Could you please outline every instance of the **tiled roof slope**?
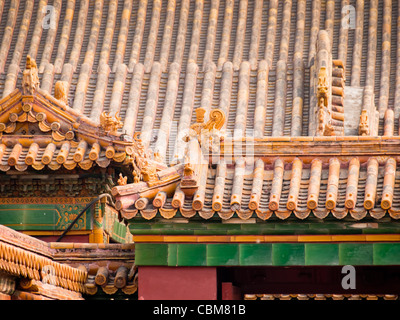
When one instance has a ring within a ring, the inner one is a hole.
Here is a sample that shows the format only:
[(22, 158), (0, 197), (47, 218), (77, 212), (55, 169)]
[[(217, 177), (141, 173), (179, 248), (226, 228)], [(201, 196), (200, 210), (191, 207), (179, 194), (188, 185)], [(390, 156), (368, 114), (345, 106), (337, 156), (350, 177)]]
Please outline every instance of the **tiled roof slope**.
[(86, 271), (87, 275), (84, 285), (84, 295), (94, 295), (103, 292), (108, 295), (116, 294), (119, 290), (126, 295), (132, 295), (137, 291), (138, 277), (137, 267), (134, 263), (135, 249), (135, 244), (126, 244), (80, 243), (53, 242), (48, 244), (53, 252), (54, 259), (61, 263), (67, 264), (72, 267), (78, 267)]
[[(193, 110), (201, 106), (207, 109), (220, 108), (227, 113), (226, 130), (232, 131), (240, 119), (245, 116), (245, 128), (258, 137), (276, 135), (308, 135), (310, 98), (310, 64), (315, 53), (318, 30), (326, 29), (328, 33), (332, 49), (332, 58), (344, 61), (347, 87), (369, 86), (373, 88), (375, 104), (382, 119), (387, 108), (394, 109), (396, 120), (400, 110), (400, 90), (395, 90), (400, 84), (400, 51), (397, 44), (400, 37), (398, 26), (398, 1), (315, 0), (283, 1), (215, 0), (211, 1), (137, 0), (40, 0), (1, 0), (0, 6), (0, 96), (8, 95), (21, 82), (24, 59), (28, 54), (37, 61), (42, 89), (52, 94), (57, 80), (67, 81), (69, 105), (97, 122), (102, 111), (119, 112), (124, 122), (122, 130), (130, 134), (141, 130), (145, 145), (157, 150), (168, 161), (177, 132), (193, 123), (195, 118)], [(341, 19), (342, 14), (350, 28), (346, 28)], [(341, 9), (348, 5), (353, 6), (347, 11)], [(275, 110), (284, 110), (278, 117)], [(379, 129), (383, 132), (383, 120)], [(395, 120), (396, 136), (398, 124)]]
[(237, 216), (243, 220), (254, 218), (265, 220), (278, 218), (284, 220), (293, 217), (303, 219), (312, 216), (322, 219), (328, 218), (341, 219), (348, 217), (357, 220), (370, 217), (377, 220), (388, 216), (399, 220), (400, 207), (399, 176), (395, 158), (371, 158), (367, 161), (361, 161), (356, 157), (349, 157), (348, 162), (332, 157), (329, 161), (316, 158), (303, 162), (299, 157), (289, 162), (278, 158), (268, 165), (260, 159), (252, 160), (239, 159), (233, 164), (220, 163), (214, 168), (203, 167), (201, 175), (205, 177), (205, 188), (199, 187), (192, 197), (186, 197), (179, 187), (170, 196), (164, 191), (157, 192), (153, 200), (142, 206), (143, 196), (137, 200), (134, 206), (124, 208), (120, 211), (124, 217), (129, 218), (140, 215), (146, 219), (152, 219), (158, 214), (168, 219), (180, 214), (186, 218), (199, 217), (206, 219), (217, 217), (226, 220)]
[(347, 295), (339, 294), (245, 294), (244, 297), (245, 300), (298, 300), (398, 300), (398, 295), (388, 295), (390, 294), (383, 295), (363, 294), (359, 295), (355, 294), (345, 294)]
[(122, 163), (127, 156), (125, 151), (132, 147), (134, 143), (127, 141), (121, 141), (120, 136), (115, 132), (106, 132), (96, 124), (92, 122), (64, 104), (59, 100), (52, 97), (39, 89), (33, 92), (34, 96), (16, 89), (0, 101), (0, 171), (8, 171), (12, 166), (19, 171), (25, 171), (30, 166), (36, 170), (40, 170), (47, 166), (53, 170), (63, 167), (71, 170), (78, 166), (83, 169), (88, 170), (95, 163), (101, 167), (107, 167), (113, 159)]
[(56, 242), (48, 243), (0, 225), (0, 291), (14, 296), (12, 298), (32, 299), (83, 300), (82, 295), (93, 295), (101, 288), (106, 294), (114, 294), (120, 289), (125, 294), (130, 295), (135, 293), (137, 289), (137, 268), (134, 264), (134, 244), (96, 244)]
[[(42, 241), (20, 233), (4, 226), (0, 225), (0, 270), (3, 277), (10, 277), (9, 281), (11, 285), (8, 289), (8, 294), (13, 294), (18, 297), (21, 293), (29, 295), (33, 298), (38, 298), (43, 297), (53, 299), (67, 299), (82, 300), (82, 295), (85, 291), (84, 285), (87, 278), (87, 271), (81, 268), (73, 267), (53, 260), (53, 253), (48, 244)], [(2, 292), (4, 292), (4, 287), (2, 282)], [(19, 284), (17, 288), (16, 284), (17, 280)]]

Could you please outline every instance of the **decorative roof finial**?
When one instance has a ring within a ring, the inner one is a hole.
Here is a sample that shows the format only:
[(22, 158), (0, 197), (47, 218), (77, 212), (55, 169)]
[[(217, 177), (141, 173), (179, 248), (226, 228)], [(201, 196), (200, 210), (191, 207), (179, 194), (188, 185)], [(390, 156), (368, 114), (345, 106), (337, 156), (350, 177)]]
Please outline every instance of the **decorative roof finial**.
[(196, 114), (196, 119), (197, 123), (203, 123), (204, 121), (204, 116), (206, 112), (207, 111), (203, 108), (198, 108), (195, 110)]
[(221, 134), (220, 130), (223, 126), (225, 122), (225, 115), (223, 111), (219, 109), (214, 109), (210, 111), (209, 116), (209, 120), (206, 122), (204, 122), (204, 116), (207, 111), (203, 108), (199, 108), (195, 110), (196, 114), (196, 123), (192, 124), (190, 128), (191, 129), (189, 135), (184, 138), (185, 142), (191, 140), (191, 138), (195, 137), (199, 140), (200, 144), (202, 139), (212, 141), (211, 137), (216, 138), (223, 140), (222, 134)]
[(22, 81), (23, 93), (25, 95), (33, 95), (35, 91), (36, 91), (40, 84), (38, 75), (38, 71), (37, 66), (35, 60), (28, 55), (26, 61), (26, 67), (24, 71), (23, 72), (23, 77)]
[(319, 103), (321, 100), (321, 98), (323, 98), (324, 106), (327, 107), (328, 107), (328, 79), (326, 67), (321, 67), (318, 77), (317, 96)]
[(127, 183), (127, 178), (126, 176), (124, 177), (121, 172), (119, 175), (119, 177), (118, 182), (117, 180), (118, 185), (126, 185)]
[(55, 85), (54, 91), (54, 95), (56, 99), (61, 101), (68, 105), (67, 90), (68, 85), (66, 81), (57, 81)]
[(317, 110), (318, 114), (318, 134), (322, 136), (331, 136), (335, 134), (334, 129), (331, 123), (331, 119), (329, 107), (329, 90), (327, 69), (324, 66), (320, 68), (318, 78), (317, 94), (318, 108)]
[(121, 117), (119, 117), (118, 111), (115, 115), (115, 121), (113, 118), (110, 114), (104, 111), (101, 115), (100, 118), (100, 126), (106, 133), (110, 133), (111, 134), (116, 135), (118, 129), (123, 127), (123, 123), (121, 121)]
[(368, 136), (370, 133), (369, 126), (369, 122), (368, 111), (364, 109), (363, 109), (360, 116), (359, 129), (359, 135), (364, 136)]

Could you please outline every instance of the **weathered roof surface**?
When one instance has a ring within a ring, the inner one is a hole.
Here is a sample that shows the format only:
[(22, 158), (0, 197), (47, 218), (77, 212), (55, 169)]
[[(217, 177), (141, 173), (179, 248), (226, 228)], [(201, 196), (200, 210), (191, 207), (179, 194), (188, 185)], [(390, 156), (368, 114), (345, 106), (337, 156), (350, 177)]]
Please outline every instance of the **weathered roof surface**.
[[(38, 148), (35, 157), (35, 162), (30, 164), (35, 170), (40, 170), (46, 166), (46, 163), (51, 170), (56, 170), (62, 167), (62, 166), (68, 169), (72, 169), (78, 166), (86, 170), (91, 169), (93, 162), (87, 157), (78, 162), (73, 161), (73, 156), (76, 152), (78, 148), (77, 144), (76, 146), (71, 147), (68, 142), (65, 144), (69, 150), (68, 160), (67, 158), (63, 163), (59, 163), (55, 160), (48, 163), (44, 155), (47, 147)], [(19, 145), (12, 147), (8, 147), (1, 143), (0, 148), (3, 152), (2, 153), (2, 158), (0, 164), (0, 171), (8, 171), (11, 167), (15, 167), (17, 170), (22, 171), (26, 170), (29, 166), (26, 163), (30, 161), (27, 158), (30, 148), (26, 147), (22, 147), (20, 151), (20, 155), (16, 164), (12, 164), (11, 156), (13, 152), (17, 149)], [(101, 166), (106, 166), (110, 162), (105, 155), (104, 150), (100, 155), (97, 164), (106, 162), (107, 164)], [(56, 156), (61, 153), (61, 145), (57, 147), (56, 145), (52, 144), (54, 147), (54, 155)]]
[(48, 244), (42, 241), (20, 233), (0, 225), (0, 271), (9, 276), (21, 278), (18, 289), (16, 291), (15, 278), (12, 278), (13, 285), (9, 286), (9, 295), (14, 293), (18, 296), (23, 292), (28, 291), (27, 295), (33, 295), (32, 298), (45, 296), (45, 298), (56, 299), (82, 299), (81, 293), (85, 292), (84, 284), (87, 278), (87, 271), (54, 261), (53, 252)]
[[(100, 287), (106, 294), (114, 294), (120, 289), (125, 294), (131, 295), (137, 291), (137, 269), (134, 265), (134, 244), (115, 244), (47, 243), (0, 225), (0, 270), (2, 277), (1, 289), (16, 298), (25, 299), (71, 299), (75, 300), (82, 299), (82, 294), (94, 295)], [(17, 287), (16, 278), (20, 279)]]
[(73, 266), (77, 266), (84, 267), (87, 272), (87, 277), (84, 284), (84, 293), (88, 295), (93, 295), (103, 292), (108, 295), (121, 294), (132, 295), (137, 291), (138, 279), (137, 267), (134, 262), (134, 244), (118, 244), (114, 243), (110, 244), (82, 243), (71, 243), (53, 242), (48, 245), (53, 251), (53, 256), (55, 260)]
[(99, 126), (80, 114), (75, 112), (61, 101), (52, 97), (39, 88), (34, 90), (32, 95), (27, 92), (16, 89), (0, 101), (0, 171), (8, 171), (12, 166), (19, 171), (24, 171), (30, 166), (39, 171), (47, 166), (54, 170), (64, 167), (70, 170), (78, 166), (88, 171), (94, 163), (102, 167), (107, 167), (111, 161), (124, 162), (128, 152), (132, 153), (134, 149), (132, 142), (122, 140), (116, 132), (112, 133), (104, 131), (104, 126)]
[[(357, 220), (370, 217), (380, 219), (386, 216), (398, 219), (400, 211), (400, 197), (398, 185), (400, 180), (395, 158), (372, 158), (360, 160), (356, 157), (348, 157), (347, 160), (335, 158), (325, 159), (319, 158), (301, 160), (297, 158), (289, 162), (279, 158), (268, 164), (260, 159), (251, 160), (239, 159), (233, 164), (220, 163), (215, 167), (204, 166), (199, 175), (200, 184), (192, 196), (184, 195), (182, 181), (172, 194), (166, 190), (155, 192), (151, 198), (148, 194), (137, 192), (135, 204), (121, 209), (122, 215), (129, 219), (139, 214), (146, 219), (152, 219), (159, 214), (163, 217), (169, 219), (179, 214), (186, 218), (199, 217), (206, 219), (219, 216), (223, 221), (236, 216), (244, 220), (255, 217), (264, 220), (278, 218), (283, 220), (294, 216), (300, 219), (304, 219), (311, 215), (321, 219), (330, 218), (342, 219), (347, 216)], [(143, 202), (145, 196), (153, 199)]]
[[(205, 219), (217, 213), (224, 220), (236, 214), (244, 220), (253, 215), (266, 219), (275, 215), (283, 220), (292, 214), (303, 219), (312, 213), (322, 219), (331, 213), (338, 219), (348, 214), (357, 220), (369, 214), (377, 219), (388, 214), (398, 218), (397, 195), (395, 190), (397, 153), (393, 149), (398, 140), (398, 119), (400, 111), (400, 90), (395, 90), (400, 84), (400, 51), (397, 45), (400, 34), (397, 26), (399, 10), (397, 1), (314, 0), (282, 1), (222, 1), (100, 0), (68, 1), (52, 0), (39, 2), (14, 0), (0, 3), (1, 15), (0, 30), (4, 30), (0, 47), (0, 93), (7, 102), (18, 89), (25, 86), (22, 72), (26, 56), (36, 60), (40, 81), (38, 92), (55, 101), (57, 83), (65, 89), (64, 104), (91, 124), (92, 129), (102, 122), (103, 112), (121, 116), (122, 126), (118, 132), (132, 136), (140, 131), (141, 147), (151, 157), (150, 149), (157, 152), (156, 163), (161, 159), (168, 165), (176, 154), (189, 172), (191, 163), (183, 160), (184, 152), (175, 150), (175, 143), (191, 128), (203, 125), (195, 111), (205, 110), (207, 119), (216, 108), (225, 114), (224, 133), (224, 147), (235, 130), (236, 142), (243, 138), (240, 131), (255, 142), (254, 152), (243, 160), (237, 157), (223, 171), (219, 165), (197, 171), (197, 193), (183, 195), (186, 181), (182, 177), (182, 167), (167, 168), (143, 162), (132, 184), (127, 185), (124, 194), (114, 193), (126, 202), (116, 209), (131, 217), (139, 212), (148, 219), (157, 214), (170, 218), (179, 210), (184, 216), (199, 215)], [(68, 156), (61, 163), (57, 160), (62, 146), (52, 142), (37, 148), (33, 164), (39, 168), (45, 165), (43, 148), (54, 149), (49, 167), (53, 169), (77, 164), (87, 170), (93, 164), (87, 160), (95, 143), (85, 147), (83, 158), (75, 159), (79, 145), (71, 143)], [(5, 171), (13, 164), (19, 170), (26, 170), (29, 149), (11, 141), (0, 145), (1, 160), (0, 169)], [(323, 148), (338, 149), (331, 155), (339, 158), (330, 163), (323, 161), (314, 178), (311, 161), (301, 163), (296, 178), (293, 158), (308, 153), (317, 164), (320, 154), (330, 155)], [(349, 185), (351, 174), (349, 153), (354, 145), (354, 152), (361, 153), (358, 178)], [(124, 161), (130, 154), (114, 153), (109, 157), (106, 150), (98, 149), (94, 160), (106, 166), (109, 159)], [(292, 138), (308, 135), (330, 142), (320, 147), (317, 140), (298, 140), (299, 144), (283, 145), (283, 141), (293, 142)], [(350, 131), (368, 137), (352, 137), (347, 144), (343, 133), (352, 118), (356, 119)], [(334, 205), (325, 191), (331, 188), (335, 194)], [(284, 161), (280, 173), (271, 161)], [(251, 162), (252, 169), (247, 173), (243, 167), (244, 161)], [(355, 197), (353, 206), (346, 205), (350, 192)], [(382, 135), (395, 141), (391, 146), (385, 144)], [(292, 151), (292, 159), (275, 158)], [(358, 111), (346, 118), (346, 109)], [(346, 91), (352, 100), (346, 105)], [(370, 139), (369, 143), (361, 143), (361, 138)], [(379, 159), (366, 159), (370, 155)], [(290, 195), (298, 197), (292, 202)]]
[[(193, 110), (199, 107), (223, 109), (227, 114), (226, 130), (231, 131), (235, 128), (243, 129), (256, 136), (307, 135), (309, 130), (310, 82), (310, 69), (315, 53), (318, 30), (327, 29), (331, 45), (332, 58), (342, 60), (345, 67), (345, 86), (354, 88), (367, 86), (373, 88), (375, 104), (382, 120), (386, 108), (394, 109), (396, 120), (400, 110), (400, 91), (395, 89), (400, 83), (400, 77), (396, 76), (400, 68), (398, 44), (399, 35), (398, 26), (398, 1), (313, 0), (293, 1), (249, 1), (245, 0), (223, 1), (100, 0), (50, 0), (41, 2), (13, 0), (0, 2), (0, 30), (4, 30), (0, 37), (0, 96), (8, 95), (21, 82), (24, 59), (28, 54), (37, 61), (42, 89), (52, 94), (57, 80), (67, 81), (69, 105), (98, 123), (101, 111), (120, 112), (124, 123), (122, 130), (130, 134), (141, 130), (144, 143), (159, 151), (168, 161), (178, 131), (187, 128), (194, 119)], [(47, 5), (52, 5), (50, 12), (43, 9)], [(341, 9), (350, 4), (349, 12)], [(346, 19), (342, 25), (341, 14)], [(381, 120), (380, 131), (384, 128)]]

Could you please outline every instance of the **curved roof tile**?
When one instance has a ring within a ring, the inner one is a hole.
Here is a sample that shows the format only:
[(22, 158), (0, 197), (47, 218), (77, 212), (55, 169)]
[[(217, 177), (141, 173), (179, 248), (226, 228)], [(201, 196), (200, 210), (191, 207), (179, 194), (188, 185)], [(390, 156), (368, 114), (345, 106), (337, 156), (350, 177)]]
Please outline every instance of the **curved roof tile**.
[[(348, 16), (349, 28), (345, 28), (336, 17), (342, 12), (344, 2), (336, 0), (323, 7), (319, 1), (192, 1), (127, 0), (63, 1), (54, 0), (47, 3), (55, 9), (47, 12), (42, 1), (35, 7), (31, 1), (6, 1), (1, 8), (0, 29), (5, 30), (0, 37), (0, 94), (4, 97), (20, 84), (25, 55), (29, 54), (37, 61), (42, 88), (53, 94), (55, 81), (66, 81), (71, 106), (97, 122), (102, 111), (119, 112), (125, 125), (121, 132), (125, 131), (130, 135), (138, 131), (145, 131), (145, 141), (152, 149), (157, 148), (168, 163), (174, 157), (173, 149), (178, 130), (187, 127), (194, 118), (194, 110), (201, 106), (223, 109), (227, 115), (226, 129), (231, 133), (236, 128), (258, 137), (275, 135), (294, 136), (310, 134), (310, 106), (313, 102), (308, 88), (314, 71), (310, 71), (317, 48), (318, 30), (326, 30), (333, 61), (342, 61), (343, 69), (333, 70), (332, 126), (337, 135), (343, 130), (343, 86), (371, 88), (382, 120), (387, 109), (394, 109), (394, 124), (385, 131), (397, 135), (400, 97), (395, 87), (398, 81), (390, 81), (390, 69), (399, 69), (400, 64), (396, 50), (390, 49), (399, 37), (397, 26), (398, 2), (361, 1)], [(385, 126), (381, 120), (379, 131)], [(367, 96), (364, 108), (368, 109)]]

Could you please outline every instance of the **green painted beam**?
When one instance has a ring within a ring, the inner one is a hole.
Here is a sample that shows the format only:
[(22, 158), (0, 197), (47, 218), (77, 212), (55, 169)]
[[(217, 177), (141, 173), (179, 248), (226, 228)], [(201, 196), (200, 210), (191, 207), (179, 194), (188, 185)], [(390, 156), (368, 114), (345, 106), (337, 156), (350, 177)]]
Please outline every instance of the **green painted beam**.
[[(70, 223), (72, 223), (75, 218), (86, 205), (87, 204), (14, 204), (10, 205), (0, 205), (0, 224), (4, 225), (18, 231), (29, 230), (37, 230), (46, 231), (65, 230)], [(84, 213), (71, 230), (91, 230), (92, 226), (92, 221), (91, 216), (94, 209), (90, 209)]]
[(244, 243), (236, 244), (228, 243), (210, 244), (196, 243), (192, 244), (172, 243), (136, 243), (135, 250), (135, 261), (136, 265), (181, 266), (296, 266), (313, 265), (317, 266), (340, 265), (400, 265), (400, 243), (394, 242), (383, 243), (268, 243), (250, 244)]

